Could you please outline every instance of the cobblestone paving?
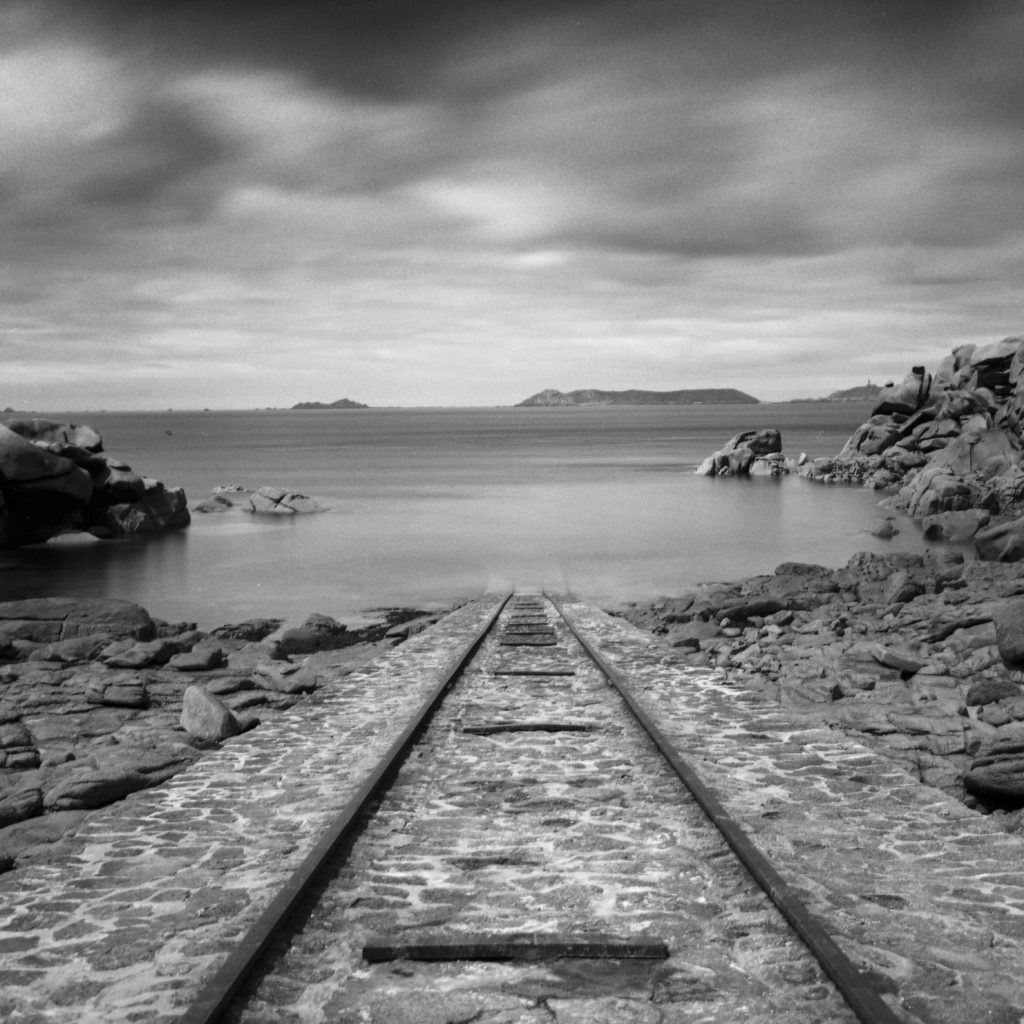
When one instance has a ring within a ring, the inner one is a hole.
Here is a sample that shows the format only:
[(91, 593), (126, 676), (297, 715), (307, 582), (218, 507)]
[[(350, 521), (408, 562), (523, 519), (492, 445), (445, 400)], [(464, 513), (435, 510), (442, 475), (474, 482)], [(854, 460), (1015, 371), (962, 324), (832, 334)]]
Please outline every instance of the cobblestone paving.
[(752, 694), (731, 688), (727, 675), (680, 667), (671, 648), (651, 643), (649, 635), (585, 605), (568, 604), (564, 612), (626, 674), (643, 705), (708, 784), (715, 788), (730, 814), (746, 828), (790, 885), (798, 890), (854, 963), (895, 996), (895, 1007), (909, 1020), (938, 1024), (978, 1021), (1019, 1024), (1024, 1016), (1024, 841), (951, 798), (918, 782), (886, 760), (829, 729), (794, 731), (784, 714)]
[[(280, 1022), (480, 1022), (544, 1021), (565, 1024), (692, 1021), (846, 1022), (855, 1019), (801, 943), (735, 859), (595, 667), (559, 620), (550, 639), (541, 631), (557, 617), (527, 617), (522, 604), (506, 609), (503, 634), (490, 638), (436, 718), (344, 867), (323, 891), (291, 945), (279, 945), (271, 972), (251, 990), (246, 1006), (229, 1018), (237, 1024)], [(524, 934), (662, 938), (672, 954), (661, 961), (555, 959), (541, 963), (401, 961), (369, 965), (362, 960), (363, 944), (384, 937), (406, 943)], [(518, 671), (575, 671), (575, 675), (508, 675), (514, 665)]]
[(138, 793), (94, 816), (73, 838), (19, 869), (0, 876), (0, 1019), (11, 1024), (172, 1021), (201, 978), (223, 960), (232, 942), (261, 912), (278, 887), (315, 843), (333, 810), (344, 804), (430, 691), (455, 649), (465, 644), (496, 609), (500, 599), (490, 597), (466, 606), (364, 669), (337, 678), (317, 694), (258, 729), (234, 739), (158, 789)]

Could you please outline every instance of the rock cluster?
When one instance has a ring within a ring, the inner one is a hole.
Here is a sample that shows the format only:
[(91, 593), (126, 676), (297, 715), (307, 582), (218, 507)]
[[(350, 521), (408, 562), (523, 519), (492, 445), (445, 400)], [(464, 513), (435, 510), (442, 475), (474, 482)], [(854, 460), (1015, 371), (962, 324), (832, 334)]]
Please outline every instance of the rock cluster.
[(743, 431), (730, 439), (725, 446), (706, 458), (696, 471), (698, 475), (711, 476), (781, 476), (789, 473), (791, 466), (782, 454), (782, 441), (780, 431), (773, 429)]
[(931, 375), (924, 367), (914, 367), (904, 380), (884, 388), (869, 420), (856, 430), (838, 456), (806, 460), (800, 465), (800, 475), (821, 482), (854, 482), (896, 492), (884, 503), (920, 521), (930, 538), (963, 541), (975, 538), (978, 555), (984, 559), (1015, 560), (1024, 557), (1024, 466), (1020, 463), (1024, 442), (1024, 337), (1011, 337), (989, 346), (958, 346)]
[[(401, 621), (410, 631), (422, 623), (439, 617), (402, 609), (381, 613), (381, 622), (351, 630), (327, 616), (315, 615), (301, 628), (283, 635), (315, 634), (316, 643), (283, 645), (271, 638), (281, 620), (252, 620), (203, 633), (192, 624), (156, 621), (139, 605), (110, 599), (51, 598), (0, 603), (0, 870), (12, 865), (20, 851), (41, 841), (51, 841), (78, 825), (89, 811), (172, 777), (222, 740), (252, 728), (321, 685), (327, 673), (345, 672), (401, 639)], [(286, 650), (330, 650), (327, 654), (293, 660)]]
[(965, 560), (961, 553), (941, 549), (924, 555), (859, 553), (841, 570), (796, 563), (781, 564), (774, 574), (726, 584), (709, 584), (675, 598), (626, 607), (624, 617), (665, 637), (685, 663), (717, 670), (724, 682), (750, 692), (750, 698), (787, 707), (797, 725), (803, 720), (840, 729), (888, 753), (924, 782), (954, 795), (970, 806), (1007, 815), (1007, 828), (1024, 828), (1024, 650), (1024, 566)]
[(184, 492), (179, 488), (167, 488), (158, 480), (140, 476), (125, 463), (104, 453), (101, 437), (93, 428), (41, 419), (12, 419), (0, 424), (0, 545), (15, 546), (42, 542), (62, 533), (79, 533), (102, 539), (153, 533), (185, 526), (191, 521)]

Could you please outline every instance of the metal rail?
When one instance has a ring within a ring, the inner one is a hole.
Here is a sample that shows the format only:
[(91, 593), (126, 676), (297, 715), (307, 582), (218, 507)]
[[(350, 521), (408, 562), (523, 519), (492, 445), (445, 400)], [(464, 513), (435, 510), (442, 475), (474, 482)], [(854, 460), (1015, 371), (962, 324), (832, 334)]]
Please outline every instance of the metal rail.
[(747, 833), (728, 813), (712, 789), (705, 784), (641, 705), (630, 687), (627, 677), (604, 657), (598, 649), (583, 636), (559, 602), (548, 597), (572, 634), (621, 696), (639, 723), (650, 736), (661, 753), (753, 877), (797, 933), (835, 984), (862, 1024), (900, 1024), (900, 1019), (865, 980), (857, 969), (799, 897), (754, 844)]
[(275, 897), (239, 941), (234, 950), (205, 984), (180, 1019), (180, 1024), (211, 1024), (219, 1018), (268, 947), (274, 935), (293, 912), (337, 850), (352, 837), (365, 811), (396, 775), (406, 755), (440, 704), (455, 679), (474, 655), (512, 595), (506, 595), (475, 633), (472, 639), (443, 666), (435, 686), (401, 734), (392, 744), (357, 791), (332, 820), (323, 835), (285, 882)]

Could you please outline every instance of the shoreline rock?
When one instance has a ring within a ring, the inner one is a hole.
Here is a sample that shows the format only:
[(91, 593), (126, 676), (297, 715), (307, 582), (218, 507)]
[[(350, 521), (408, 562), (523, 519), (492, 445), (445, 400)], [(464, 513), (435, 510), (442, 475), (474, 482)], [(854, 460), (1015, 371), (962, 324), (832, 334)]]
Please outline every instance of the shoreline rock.
[(126, 463), (104, 453), (101, 436), (90, 427), (41, 419), (10, 419), (0, 424), (0, 547), (41, 543), (69, 533), (101, 540), (151, 534), (188, 526), (190, 519), (185, 492), (180, 488), (168, 488), (160, 481), (137, 474)]
[(983, 560), (1016, 561), (1024, 559), (1024, 348), (1024, 337), (1014, 336), (987, 346), (963, 345), (944, 358), (932, 375), (924, 366), (914, 366), (903, 380), (883, 387), (869, 419), (854, 432), (838, 454), (809, 458), (803, 452), (795, 463), (783, 456), (778, 430), (746, 431), (704, 460), (696, 473), (709, 476), (782, 475), (795, 468), (799, 476), (812, 482), (857, 484), (888, 493), (881, 503), (887, 509), (902, 512), (921, 523), (929, 538), (961, 543), (973, 540), (977, 556)]

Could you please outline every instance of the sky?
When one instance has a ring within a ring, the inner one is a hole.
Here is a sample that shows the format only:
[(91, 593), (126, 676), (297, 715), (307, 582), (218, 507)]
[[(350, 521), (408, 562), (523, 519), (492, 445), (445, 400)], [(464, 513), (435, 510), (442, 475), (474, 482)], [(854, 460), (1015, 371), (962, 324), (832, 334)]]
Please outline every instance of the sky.
[(493, 0), (291, 0), (0, 0), (0, 407), (43, 410), (283, 407), (346, 397), (373, 405), (509, 405), (545, 388), (738, 388), (766, 401), (815, 396), (933, 366), (954, 347), (1024, 333), (1024, 3), (970, 0), (624, 0), (530, 3)]

